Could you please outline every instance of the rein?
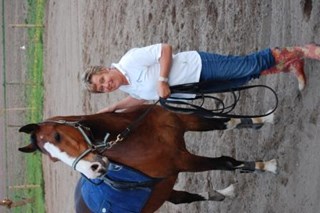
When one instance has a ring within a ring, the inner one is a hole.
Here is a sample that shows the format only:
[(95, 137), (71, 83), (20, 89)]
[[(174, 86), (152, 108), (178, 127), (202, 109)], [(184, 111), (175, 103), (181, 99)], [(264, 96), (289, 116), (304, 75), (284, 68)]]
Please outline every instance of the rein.
[[(275, 91), (271, 87), (264, 85), (257, 85), (247, 86), (225, 90), (219, 90), (211, 91), (207, 89), (200, 83), (192, 83), (188, 84), (185, 84), (173, 86), (170, 87), (172, 94), (178, 93), (183, 94), (193, 94), (197, 95), (193, 98), (181, 98), (171, 97), (167, 99), (160, 98), (159, 103), (166, 109), (170, 111), (181, 113), (192, 114), (196, 114), (205, 117), (212, 117), (219, 116), (217, 117), (236, 118), (251, 118), (262, 117), (267, 116), (271, 114), (277, 109), (278, 103), (278, 97)], [(235, 114), (231, 114), (238, 102), (240, 98), (240, 92), (244, 90), (248, 90), (253, 88), (263, 88), (271, 91), (273, 95), (275, 100), (275, 104), (273, 109), (264, 114), (242, 115)], [(213, 93), (217, 94), (222, 93), (226, 93), (230, 92), (233, 98), (233, 103), (226, 107), (222, 99), (211, 95), (206, 94)], [(215, 109), (207, 109), (203, 107), (205, 100), (211, 100), (218, 102), (222, 106)], [(199, 98), (203, 102), (199, 105), (188, 102), (189, 101), (198, 100)]]

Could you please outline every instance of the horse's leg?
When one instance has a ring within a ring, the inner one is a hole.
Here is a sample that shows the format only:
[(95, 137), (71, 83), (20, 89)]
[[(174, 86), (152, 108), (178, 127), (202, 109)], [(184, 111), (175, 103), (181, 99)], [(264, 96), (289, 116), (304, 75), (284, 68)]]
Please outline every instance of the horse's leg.
[(176, 204), (189, 203), (199, 201), (209, 201), (207, 200), (216, 201), (223, 201), (226, 197), (230, 197), (234, 196), (234, 187), (235, 186), (231, 185), (230, 186), (224, 189), (220, 190), (212, 190), (208, 192), (199, 194), (195, 194), (184, 191), (180, 191), (172, 190), (171, 194), (168, 200), (170, 202)]
[[(199, 201), (204, 201), (208, 199), (204, 196), (199, 194), (195, 194), (184, 191), (179, 191), (173, 190), (168, 200), (170, 202), (174, 204), (175, 204), (189, 203)], [(221, 200), (225, 199), (223, 198), (219, 199)]]
[(184, 151), (181, 155), (177, 156), (177, 166), (181, 171), (196, 172), (212, 170), (228, 170), (232, 171), (235, 170), (239, 170), (243, 172), (266, 171), (273, 172), (271, 173), (276, 173), (277, 167), (277, 163), (275, 159), (268, 161), (264, 162), (260, 161), (254, 162), (256, 161), (239, 161), (231, 157), (225, 156), (220, 157), (216, 158), (203, 157), (194, 155), (188, 152)]
[(273, 123), (273, 119), (274, 115), (273, 113), (269, 115), (261, 117), (253, 118), (240, 118), (242, 119), (236, 118), (206, 118), (194, 115), (178, 114), (178, 116), (182, 122), (186, 131), (200, 131), (221, 130), (239, 128), (252, 128), (257, 129), (261, 128), (264, 124), (265, 123)]
[(238, 129), (243, 128), (247, 128), (260, 129), (264, 124), (265, 123), (273, 123), (274, 115), (273, 113), (269, 115), (261, 117), (253, 118), (240, 118), (242, 119), (235, 118), (231, 118), (227, 123), (227, 128), (225, 129), (232, 129), (236, 128)]
[(155, 212), (158, 208), (160, 208), (163, 203), (168, 200), (170, 196), (177, 178), (177, 174), (175, 175), (173, 175), (167, 178), (165, 178), (160, 181), (154, 186), (151, 194), (150, 197), (147, 202), (143, 208), (141, 212), (144, 213), (151, 213)]

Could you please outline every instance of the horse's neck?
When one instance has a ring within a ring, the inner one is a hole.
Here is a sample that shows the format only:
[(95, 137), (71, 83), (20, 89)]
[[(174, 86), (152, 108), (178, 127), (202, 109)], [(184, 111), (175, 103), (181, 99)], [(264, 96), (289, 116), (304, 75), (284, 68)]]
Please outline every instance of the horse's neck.
[[(103, 113), (87, 115), (67, 116), (56, 116), (47, 120), (56, 120), (54, 121), (62, 120), (72, 122), (78, 122), (95, 130), (96, 133), (100, 135), (105, 132), (113, 133), (117, 133), (121, 132), (134, 122), (138, 122), (139, 118), (143, 115), (150, 106), (146, 105), (140, 107), (135, 111), (119, 113)], [(161, 107), (156, 106), (152, 109), (158, 109), (156, 114), (159, 115)], [(153, 110), (149, 112), (149, 113), (153, 113)]]

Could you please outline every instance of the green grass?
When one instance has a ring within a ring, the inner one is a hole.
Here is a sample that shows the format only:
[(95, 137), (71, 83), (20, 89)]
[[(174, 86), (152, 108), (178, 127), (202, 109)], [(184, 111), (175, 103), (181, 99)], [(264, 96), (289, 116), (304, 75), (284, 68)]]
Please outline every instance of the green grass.
[[(27, 124), (42, 121), (43, 117), (43, 102), (44, 98), (43, 75), (43, 42), (42, 38), (44, 29), (43, 27), (34, 27), (32, 28), (28, 28), (28, 37), (27, 60), (28, 61), (27, 68), (27, 81), (32, 84), (26, 84), (25, 93), (26, 97), (27, 107), (33, 109), (30, 110), (26, 119)], [(28, 189), (24, 189), (23, 196), (34, 199), (33, 203), (17, 208), (12, 208), (13, 212), (23, 212), (27, 213), (31, 212), (36, 213), (45, 213), (44, 184), (42, 167), (41, 154), (37, 152), (38, 153), (26, 155), (26, 183), (30, 184), (41, 185), (39, 187)], [(26, 24), (31, 24), (42, 25), (44, 22), (44, 16), (46, 0), (28, 0), (28, 15), (26, 20)], [(21, 196), (22, 195), (16, 195), (16, 197)]]

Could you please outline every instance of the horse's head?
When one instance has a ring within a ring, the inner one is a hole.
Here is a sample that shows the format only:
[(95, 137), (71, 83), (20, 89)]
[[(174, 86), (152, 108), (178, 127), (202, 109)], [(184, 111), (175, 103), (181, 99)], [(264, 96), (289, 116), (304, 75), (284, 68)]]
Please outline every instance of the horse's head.
[(100, 156), (87, 140), (90, 140), (83, 129), (79, 130), (79, 126), (62, 124), (57, 122), (45, 122), (38, 124), (29, 124), (24, 126), (19, 129), (19, 132), (23, 132), (31, 135), (31, 143), (24, 147), (19, 148), (19, 151), (27, 153), (33, 152), (37, 150), (41, 151), (43, 153), (48, 155), (52, 161), (61, 161), (72, 167), (89, 178), (96, 178), (104, 174), (107, 170), (108, 158)]

